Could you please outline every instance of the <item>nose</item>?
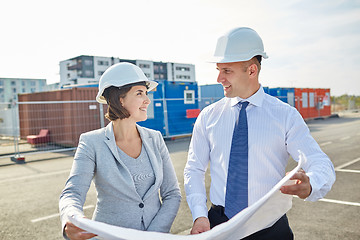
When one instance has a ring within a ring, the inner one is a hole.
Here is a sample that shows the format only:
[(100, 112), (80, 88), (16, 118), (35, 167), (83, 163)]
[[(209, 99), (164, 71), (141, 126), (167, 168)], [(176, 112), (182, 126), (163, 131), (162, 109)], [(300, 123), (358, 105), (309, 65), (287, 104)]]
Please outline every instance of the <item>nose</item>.
[(224, 82), (224, 78), (221, 72), (220, 71), (217, 78), (217, 82), (219, 83)]
[(145, 98), (144, 103), (146, 104), (150, 104), (151, 102), (150, 98), (147, 96), (149, 95), (145, 95)]

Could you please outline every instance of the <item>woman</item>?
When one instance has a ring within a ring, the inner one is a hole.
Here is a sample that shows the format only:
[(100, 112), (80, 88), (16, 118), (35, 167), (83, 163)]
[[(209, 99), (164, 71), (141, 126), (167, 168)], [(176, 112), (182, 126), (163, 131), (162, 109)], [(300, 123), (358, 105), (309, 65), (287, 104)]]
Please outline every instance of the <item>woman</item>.
[(81, 135), (70, 175), (65, 187), (60, 197), (59, 207), (61, 215), (63, 234), (65, 238), (76, 239), (87, 239), (96, 236), (78, 228), (69, 221), (69, 217), (74, 215), (83, 216), (83, 206), (92, 178), (97, 192), (97, 202), (93, 217), (94, 220), (118, 226), (148, 231), (169, 232), (179, 207), (181, 198), (178, 182), (171, 161), (170, 156), (160, 132), (139, 126), (135, 122), (147, 120), (147, 108), (150, 103), (147, 93), (156, 87), (157, 83), (153, 81), (149, 81), (138, 66), (128, 63), (118, 63), (106, 70), (99, 81), (99, 91), (96, 98), (99, 103), (108, 103), (108, 113), (104, 116), (111, 121), (106, 127), (85, 133)]

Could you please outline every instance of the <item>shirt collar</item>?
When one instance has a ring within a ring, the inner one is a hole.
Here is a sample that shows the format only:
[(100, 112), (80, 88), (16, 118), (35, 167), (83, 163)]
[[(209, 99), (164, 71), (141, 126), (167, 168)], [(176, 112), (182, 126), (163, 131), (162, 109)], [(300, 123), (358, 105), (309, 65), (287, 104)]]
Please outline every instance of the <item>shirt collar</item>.
[(231, 106), (235, 106), (239, 102), (248, 101), (251, 105), (255, 105), (256, 106), (261, 107), (265, 96), (265, 93), (262, 86), (260, 84), (260, 87), (257, 92), (256, 91), (253, 95), (246, 99), (241, 99), (243, 98), (237, 97), (231, 98)]

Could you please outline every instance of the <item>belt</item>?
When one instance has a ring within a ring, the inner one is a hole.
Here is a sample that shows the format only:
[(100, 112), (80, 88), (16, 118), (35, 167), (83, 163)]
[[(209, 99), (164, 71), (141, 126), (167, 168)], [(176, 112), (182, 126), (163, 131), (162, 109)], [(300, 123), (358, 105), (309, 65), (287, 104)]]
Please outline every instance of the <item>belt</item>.
[(221, 213), (223, 216), (224, 212), (224, 207), (220, 205), (216, 205), (212, 204), (211, 207), (213, 209), (217, 212)]

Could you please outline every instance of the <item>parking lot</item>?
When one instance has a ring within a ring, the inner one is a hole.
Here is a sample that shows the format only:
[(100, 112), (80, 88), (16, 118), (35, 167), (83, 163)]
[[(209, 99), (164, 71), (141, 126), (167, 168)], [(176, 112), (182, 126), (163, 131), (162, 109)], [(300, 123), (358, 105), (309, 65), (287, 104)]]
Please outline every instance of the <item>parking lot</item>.
[[(311, 120), (308, 124), (312, 134), (323, 150), (331, 159), (335, 167), (337, 178), (332, 190), (320, 202), (307, 202), (297, 198), (293, 198), (293, 207), (288, 213), (289, 221), (295, 235), (295, 239), (305, 239), (309, 240), (322, 239), (360, 239), (360, 113), (340, 114), (340, 118), (330, 118), (322, 120)], [(15, 164), (8, 158), (0, 158), (0, 239), (62, 239), (58, 210), (58, 198), (70, 171), (74, 151), (59, 153), (49, 153), (25, 155), (25, 164)], [(179, 181), (183, 197), (179, 211), (171, 230), (172, 234), (187, 234), (192, 225), (191, 214), (186, 202), (183, 186), (183, 170), (185, 166), (190, 137), (166, 141)], [(96, 194), (93, 185), (89, 191), (85, 206), (85, 214), (90, 218), (96, 202)], [(288, 167), (289, 171), (297, 164), (290, 159)], [(206, 187), (209, 188), (210, 179), (207, 171), (206, 182)], [(2, 148), (6, 144), (0, 144)]]

